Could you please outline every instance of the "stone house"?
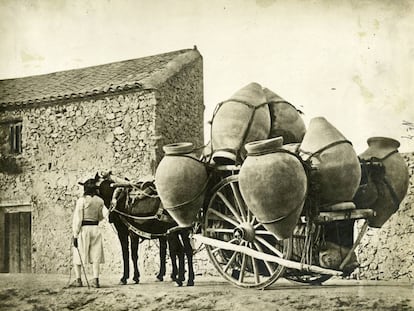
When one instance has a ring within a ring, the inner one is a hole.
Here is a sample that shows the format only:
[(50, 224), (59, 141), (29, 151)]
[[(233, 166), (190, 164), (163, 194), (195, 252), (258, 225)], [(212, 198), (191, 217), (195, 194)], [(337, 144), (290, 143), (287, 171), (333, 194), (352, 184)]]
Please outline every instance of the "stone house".
[[(96, 172), (111, 170), (114, 174), (134, 179), (153, 174), (163, 155), (162, 146), (171, 142), (189, 141), (198, 146), (203, 146), (203, 116), (204, 112), (203, 91), (203, 60), (201, 54), (194, 48), (108, 64), (41, 75), (0, 81), (0, 272), (67, 273), (71, 264), (71, 219), (74, 205), (82, 190), (78, 183), (94, 176)], [(121, 264), (120, 246), (112, 228), (107, 223), (104, 236), (106, 263), (103, 267), (104, 271), (120, 271)]]

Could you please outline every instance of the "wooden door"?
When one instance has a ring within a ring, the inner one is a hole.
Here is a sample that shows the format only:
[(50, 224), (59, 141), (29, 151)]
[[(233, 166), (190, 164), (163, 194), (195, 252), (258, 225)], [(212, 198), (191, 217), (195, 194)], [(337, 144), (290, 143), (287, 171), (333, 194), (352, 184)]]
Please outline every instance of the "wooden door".
[(5, 235), (4, 248), (4, 272), (15, 273), (31, 273), (31, 212), (10, 212), (4, 214), (4, 231)]

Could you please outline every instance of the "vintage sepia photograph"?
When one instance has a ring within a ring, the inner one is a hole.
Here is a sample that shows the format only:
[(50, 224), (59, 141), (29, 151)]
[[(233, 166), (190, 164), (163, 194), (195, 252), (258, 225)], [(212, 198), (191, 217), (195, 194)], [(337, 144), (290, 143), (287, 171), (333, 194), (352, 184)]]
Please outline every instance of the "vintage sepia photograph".
[(208, 0), (0, 0), (0, 310), (189, 310), (350, 310), (414, 310), (414, 0)]

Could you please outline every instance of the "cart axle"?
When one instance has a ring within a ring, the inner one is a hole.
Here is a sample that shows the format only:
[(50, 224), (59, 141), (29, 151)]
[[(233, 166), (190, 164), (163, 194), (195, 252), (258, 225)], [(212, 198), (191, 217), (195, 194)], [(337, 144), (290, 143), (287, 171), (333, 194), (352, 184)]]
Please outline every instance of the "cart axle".
[(244, 222), (234, 229), (233, 237), (240, 241), (243, 240), (250, 242), (253, 242), (255, 238), (255, 230), (253, 226), (248, 222)]

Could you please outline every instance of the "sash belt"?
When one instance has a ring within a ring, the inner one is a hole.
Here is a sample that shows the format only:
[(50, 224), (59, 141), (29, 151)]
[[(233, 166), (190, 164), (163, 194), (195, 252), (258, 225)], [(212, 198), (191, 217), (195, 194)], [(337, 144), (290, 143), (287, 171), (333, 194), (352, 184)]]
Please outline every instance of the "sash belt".
[(82, 221), (82, 226), (89, 226), (98, 225), (99, 221), (85, 220)]

